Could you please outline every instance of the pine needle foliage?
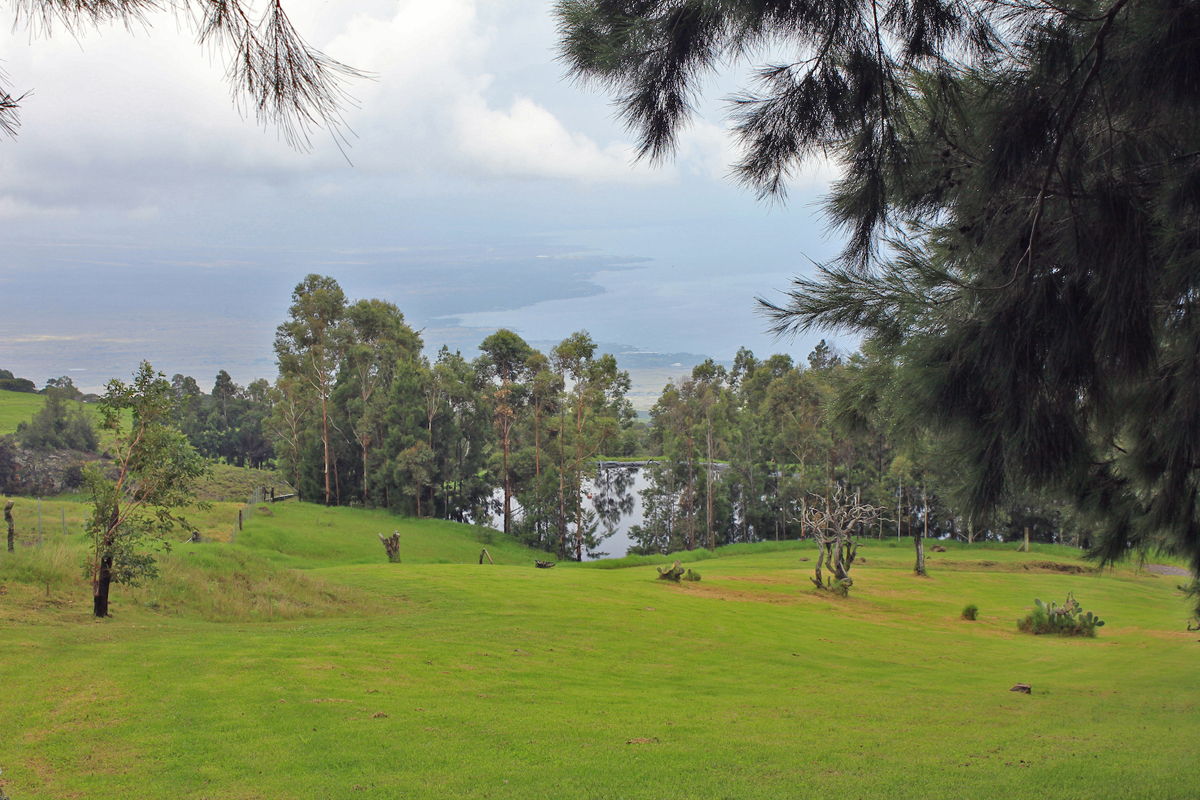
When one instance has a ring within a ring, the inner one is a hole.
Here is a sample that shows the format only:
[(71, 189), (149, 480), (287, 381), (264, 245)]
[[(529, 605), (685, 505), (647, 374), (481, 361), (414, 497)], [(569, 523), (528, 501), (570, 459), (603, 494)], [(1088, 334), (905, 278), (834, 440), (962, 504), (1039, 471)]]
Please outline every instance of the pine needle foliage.
[(944, 437), (966, 478), (969, 509), (981, 513), (1026, 490), (1051, 491), (1072, 499), (1097, 528), (1092, 555), (1108, 564), (1133, 552), (1160, 549), (1184, 556), (1200, 575), (1200, 139), (1200, 3), (1195, 0), (962, 0), (810, 0), (559, 0), (563, 57), (574, 75), (615, 92), (621, 115), (639, 135), (643, 155), (667, 156), (705, 78), (729, 63), (765, 53), (776, 59), (758, 68), (752, 85), (732, 99), (732, 116), (743, 153), (735, 174), (766, 198), (782, 197), (788, 177), (811, 158), (829, 158), (841, 169), (824, 211), (847, 235), (844, 253), (809, 279), (797, 279), (782, 302), (760, 301), (776, 332), (783, 335), (810, 329), (854, 330), (896, 361), (905, 405)]
[[(120, 25), (127, 29), (148, 28), (153, 13), (170, 12), (195, 31), (198, 44), (226, 53), (226, 75), (236, 102), (243, 111), (251, 111), (259, 124), (276, 126), (289, 145), (304, 150), (310, 149), (312, 132), (323, 128), (338, 136), (343, 125), (342, 112), (352, 101), (346, 91), (347, 82), (367, 75), (331, 58), (310, 46), (293, 27), (279, 0), (268, 0), (261, 12), (242, 0), (14, 0), (14, 27), (28, 30), (31, 36), (49, 36), (57, 29), (75, 37), (86, 29)], [(24, 95), (14, 96), (7, 89), (8, 77), (0, 71), (0, 132), (14, 136), (19, 125), (19, 108)]]

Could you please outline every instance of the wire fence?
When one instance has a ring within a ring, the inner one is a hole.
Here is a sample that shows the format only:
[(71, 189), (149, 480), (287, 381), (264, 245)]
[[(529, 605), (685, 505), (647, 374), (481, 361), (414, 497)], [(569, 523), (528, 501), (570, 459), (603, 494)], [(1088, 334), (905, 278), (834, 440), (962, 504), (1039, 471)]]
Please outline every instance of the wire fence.
[(238, 534), (243, 528), (244, 520), (250, 517), (254, 512), (255, 508), (261, 505), (270, 504), (294, 498), (296, 494), (277, 494), (273, 487), (259, 486), (249, 495), (245, 504), (239, 508), (236, 520), (233, 524), (229, 542), (234, 543)]

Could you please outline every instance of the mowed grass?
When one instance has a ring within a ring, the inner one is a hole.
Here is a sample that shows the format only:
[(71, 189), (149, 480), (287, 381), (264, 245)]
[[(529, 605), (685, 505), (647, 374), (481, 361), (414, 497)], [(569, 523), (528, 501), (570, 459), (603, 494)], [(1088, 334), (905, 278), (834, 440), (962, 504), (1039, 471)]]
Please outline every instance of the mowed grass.
[[(42, 409), (45, 403), (45, 396), (40, 394), (0, 390), (0, 437), (16, 433), (19, 423), (30, 421), (35, 414)], [(94, 404), (84, 404), (84, 409), (98, 429), (102, 421), (98, 406)], [(111, 432), (106, 430), (100, 430), (100, 450), (112, 447), (115, 440)], [(126, 431), (133, 417), (126, 411), (124, 421)], [(74, 408), (74, 400), (69, 406)]]
[[(278, 573), (330, 597), (306, 619), (238, 621), (240, 613), (154, 608), (141, 596), (118, 588), (115, 619), (90, 622), (85, 587), (66, 582), (46, 588), (15, 580), (0, 553), (1, 623), (0, 782), (13, 799), (72, 797), (207, 798), (508, 797), (527, 798), (1193, 798), (1200, 778), (1194, 745), (1200, 734), (1200, 634), (1186, 632), (1187, 604), (1171, 579), (1129, 569), (1081, 575), (1058, 570), (1080, 564), (1069, 550), (956, 549), (930, 555), (930, 578), (912, 577), (910, 546), (864, 545), (851, 597), (841, 601), (811, 588), (811, 551), (742, 547), (739, 553), (687, 563), (703, 573), (701, 583), (670, 585), (657, 581), (655, 567), (533, 569), (532, 554), (497, 534), (488, 549), (499, 563), (478, 565), (479, 534), (467, 526), (284, 503), (248, 522), (234, 545), (186, 545), (170, 558), (203, 562), (194, 573), (230, 587)], [(1060, 599), (1069, 591), (1109, 622), (1094, 641), (1017, 634), (1014, 624), (1036, 597)], [(401, 530), (404, 564), (387, 564), (375, 533)], [(980, 606), (979, 622), (958, 619), (968, 601)], [(1018, 680), (1034, 685), (1029, 696), (1008, 691)], [(203, 605), (203, 584), (190, 587), (192, 605)], [(83, 593), (76, 610), (58, 593)]]
[(20, 422), (27, 422), (44, 406), (45, 396), (33, 393), (17, 392), (0, 390), (0, 436), (15, 433)]

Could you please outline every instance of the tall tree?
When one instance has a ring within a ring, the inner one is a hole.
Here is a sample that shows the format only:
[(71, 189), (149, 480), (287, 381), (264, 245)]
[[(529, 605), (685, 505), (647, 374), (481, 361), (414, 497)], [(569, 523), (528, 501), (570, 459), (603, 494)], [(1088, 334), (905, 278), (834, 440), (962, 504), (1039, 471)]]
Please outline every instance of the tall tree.
[[(89, 565), (93, 583), (94, 617), (108, 617), (110, 584), (114, 582), (136, 585), (142, 578), (154, 576), (156, 569), (154, 556), (144, 548), (158, 544), (169, 548), (168, 537), (180, 530), (194, 533), (195, 529), (178, 511), (195, 503), (195, 484), (206, 472), (208, 467), (171, 420), (174, 401), (171, 384), (144, 361), (129, 385), (117, 379), (111, 380), (99, 405), (103, 428), (113, 437), (114, 478), (94, 466), (87, 467), (86, 480), (93, 508), (87, 524), (92, 543)], [(130, 428), (124, 428), (126, 419), (131, 420)]]
[(324, 503), (329, 506), (333, 501), (330, 437), (330, 401), (344, 345), (339, 329), (346, 311), (346, 297), (335, 279), (311, 273), (295, 287), (289, 312), (290, 319), (278, 327), (275, 340), (275, 348), (281, 375), (294, 376), (304, 381), (313, 390), (320, 413), (324, 471)]
[(281, 374), (268, 395), (271, 402), (271, 414), (266, 423), (275, 442), (280, 445), (277, 450), (281, 457), (280, 467), (288, 475), (293, 488), (299, 496), (301, 455), (304, 445), (303, 441), (306, 430), (306, 419), (312, 408), (312, 394), (298, 377)]
[(383, 403), (398, 361), (414, 359), (422, 348), (421, 338), (404, 321), (403, 315), (393, 303), (376, 299), (358, 300), (348, 307), (342, 328), (344, 356), (342, 363), (355, 398), (350, 413), (352, 429), (362, 452), (362, 498), (364, 505), (369, 503), (370, 470), (369, 449), (378, 438)]
[(499, 386), (492, 391), (496, 430), (500, 436), (502, 451), (503, 511), (503, 529), (506, 534), (511, 532), (511, 508), (513, 493), (509, 463), (509, 458), (512, 435), (524, 397), (523, 388), (516, 385), (524, 374), (526, 362), (533, 354), (532, 348), (516, 333), (502, 328), (484, 339), (479, 347), (482, 354), (481, 370), (488, 379), (499, 381)]
[(575, 540), (576, 560), (582, 561), (586, 536), (584, 523), (583, 492), (583, 466), (586, 460), (601, 452), (605, 443), (617, 434), (625, 394), (629, 387), (629, 373), (618, 370), (615, 357), (608, 353), (596, 358), (596, 346), (587, 331), (580, 331), (566, 338), (554, 348), (553, 357), (564, 377), (569, 396), (564, 406), (569, 406), (572, 412), (571, 436), (575, 450), (571, 465), (576, 531)]

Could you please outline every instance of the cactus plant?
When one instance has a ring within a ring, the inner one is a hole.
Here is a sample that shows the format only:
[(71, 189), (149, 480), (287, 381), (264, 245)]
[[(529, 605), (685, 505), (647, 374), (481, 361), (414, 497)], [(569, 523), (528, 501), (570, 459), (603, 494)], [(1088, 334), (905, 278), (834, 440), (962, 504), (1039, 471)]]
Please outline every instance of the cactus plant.
[(1096, 629), (1106, 624), (1091, 612), (1084, 612), (1070, 591), (1061, 607), (1055, 602), (1046, 603), (1035, 598), (1035, 606), (1032, 612), (1018, 622), (1018, 630), (1035, 634), (1053, 634), (1065, 636), (1078, 636), (1095, 637)]

